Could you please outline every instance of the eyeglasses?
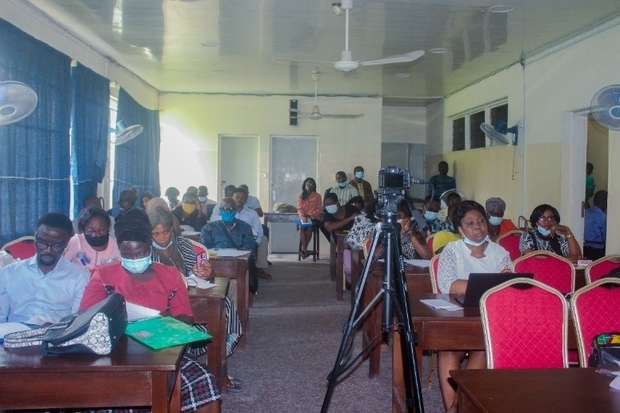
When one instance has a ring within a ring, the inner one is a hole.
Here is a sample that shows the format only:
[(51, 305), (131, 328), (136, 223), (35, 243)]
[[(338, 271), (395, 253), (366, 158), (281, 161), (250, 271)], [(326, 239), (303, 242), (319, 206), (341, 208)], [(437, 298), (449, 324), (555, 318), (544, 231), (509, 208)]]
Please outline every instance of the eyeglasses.
[(54, 252), (58, 253), (63, 251), (68, 243), (49, 243), (39, 238), (35, 238), (35, 246), (37, 250), (42, 251), (49, 249)]
[(91, 237), (96, 236), (104, 236), (108, 234), (109, 233), (109, 229), (107, 228), (101, 228), (99, 229), (88, 229), (84, 230), (84, 234)]
[(538, 221), (541, 222), (547, 222), (552, 223), (556, 222), (556, 219), (554, 215), (546, 216), (542, 215), (544, 216), (539, 217)]

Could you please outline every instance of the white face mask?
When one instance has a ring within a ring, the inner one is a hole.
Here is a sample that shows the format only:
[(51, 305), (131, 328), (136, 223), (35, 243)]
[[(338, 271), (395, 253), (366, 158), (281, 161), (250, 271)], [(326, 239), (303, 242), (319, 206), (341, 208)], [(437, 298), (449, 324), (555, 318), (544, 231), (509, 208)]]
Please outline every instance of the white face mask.
[(480, 246), (489, 240), (488, 234), (482, 241), (478, 242), (476, 242), (464, 236), (463, 237), (463, 241), (467, 244), (472, 246), (476, 246), (476, 247)]
[(490, 216), (488, 220), (491, 225), (496, 226), (501, 225), (503, 218), (501, 217)]
[(337, 212), (338, 208), (338, 205), (329, 205), (325, 207), (326, 212), (330, 213), (328, 214), (333, 214)]
[(537, 230), (542, 236), (549, 236), (551, 234), (551, 230), (550, 229), (546, 229), (538, 225)]
[(198, 199), (201, 203), (205, 203), (207, 201), (207, 197), (206, 196), (204, 197), (198, 197)]

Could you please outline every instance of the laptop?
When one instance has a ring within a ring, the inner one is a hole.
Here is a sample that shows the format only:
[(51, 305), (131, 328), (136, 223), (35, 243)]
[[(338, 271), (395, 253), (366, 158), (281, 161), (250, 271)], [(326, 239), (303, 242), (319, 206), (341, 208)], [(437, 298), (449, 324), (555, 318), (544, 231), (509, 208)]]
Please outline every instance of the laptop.
[(454, 297), (456, 301), (463, 306), (478, 306), (482, 295), (488, 290), (498, 285), (511, 279), (520, 277), (533, 279), (533, 273), (470, 273), (465, 294)]

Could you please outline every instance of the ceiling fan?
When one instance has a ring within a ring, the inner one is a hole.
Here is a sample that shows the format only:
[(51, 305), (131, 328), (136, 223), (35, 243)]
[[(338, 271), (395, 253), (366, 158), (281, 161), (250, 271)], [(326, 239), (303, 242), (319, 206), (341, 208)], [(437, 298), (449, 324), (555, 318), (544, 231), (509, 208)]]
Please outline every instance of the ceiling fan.
[(360, 66), (365, 66), (412, 62), (420, 58), (425, 54), (424, 50), (418, 50), (402, 54), (389, 56), (384, 58), (368, 60), (353, 60), (351, 51), (349, 49), (349, 12), (352, 8), (353, 0), (341, 0), (341, 4), (340, 8), (345, 11), (345, 50), (341, 52), (341, 60), (334, 62), (334, 68), (344, 72), (350, 72), (355, 70)]
[(349, 119), (353, 119), (358, 118), (364, 116), (364, 114), (331, 114), (321, 113), (317, 102), (318, 90), (318, 81), (320, 78), (321, 73), (317, 71), (312, 71), (312, 77), (314, 84), (315, 89), (314, 92), (314, 105), (311, 112), (307, 113), (301, 112), (296, 109), (291, 109), (290, 112), (296, 112), (301, 115), (307, 116), (310, 120), (318, 120), (324, 118)]

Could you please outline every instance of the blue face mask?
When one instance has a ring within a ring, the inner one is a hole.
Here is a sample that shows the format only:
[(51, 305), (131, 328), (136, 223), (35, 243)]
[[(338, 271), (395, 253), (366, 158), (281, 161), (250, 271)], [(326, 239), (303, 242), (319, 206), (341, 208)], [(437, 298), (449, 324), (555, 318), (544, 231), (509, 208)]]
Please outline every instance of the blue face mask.
[(230, 223), (234, 221), (235, 219), (236, 211), (226, 212), (228, 211), (221, 210), (220, 213), (220, 215), (222, 219), (225, 223)]
[(151, 256), (149, 256), (142, 258), (137, 259), (133, 259), (121, 258), (121, 265), (128, 271), (135, 274), (140, 274), (147, 270), (151, 263)]
[(364, 172), (358, 171), (359, 172), (355, 172), (355, 177), (358, 179), (362, 179), (364, 176)]
[(338, 209), (338, 205), (332, 204), (334, 205), (329, 205), (325, 207), (326, 212), (330, 214), (332, 214), (336, 213)]
[(503, 218), (501, 217), (490, 216), (488, 220), (491, 225), (496, 226), (501, 225)]
[(424, 216), (424, 218), (428, 221), (433, 221), (437, 219), (438, 213), (436, 212), (429, 211), (425, 211)]
[(488, 234), (482, 241), (478, 242), (476, 242), (466, 237), (463, 237), (463, 241), (467, 244), (472, 246), (476, 246), (476, 247), (480, 246), (489, 240)]
[(157, 249), (160, 250), (165, 250), (169, 248), (173, 243), (173, 242), (172, 238), (169, 243), (169, 244), (164, 247), (161, 246), (154, 241), (152, 241), (152, 246)]
[(339, 182), (338, 185), (340, 188), (345, 188), (348, 184), (348, 182), (344, 181), (346, 182)]
[(551, 234), (551, 230), (550, 229), (546, 229), (540, 226), (537, 226), (537, 230), (539, 233), (541, 235), (546, 237), (550, 235)]

